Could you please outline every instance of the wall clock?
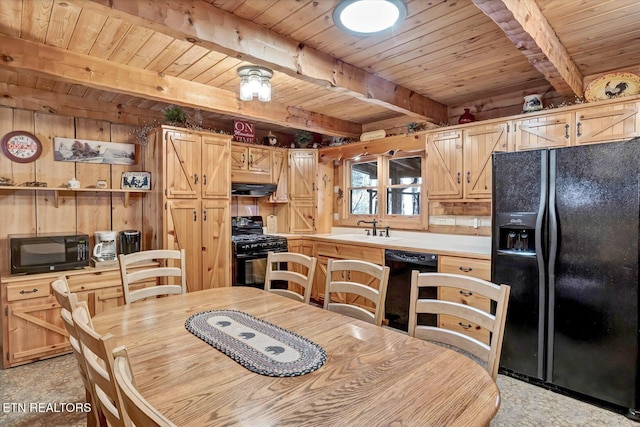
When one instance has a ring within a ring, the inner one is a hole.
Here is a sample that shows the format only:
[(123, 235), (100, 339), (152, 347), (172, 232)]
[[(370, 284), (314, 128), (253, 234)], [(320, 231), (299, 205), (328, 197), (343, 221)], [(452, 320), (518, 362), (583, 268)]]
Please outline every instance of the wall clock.
[(6, 134), (2, 139), (0, 143), (3, 153), (12, 161), (20, 163), (28, 163), (36, 160), (42, 154), (42, 144), (35, 135), (25, 131), (14, 131)]

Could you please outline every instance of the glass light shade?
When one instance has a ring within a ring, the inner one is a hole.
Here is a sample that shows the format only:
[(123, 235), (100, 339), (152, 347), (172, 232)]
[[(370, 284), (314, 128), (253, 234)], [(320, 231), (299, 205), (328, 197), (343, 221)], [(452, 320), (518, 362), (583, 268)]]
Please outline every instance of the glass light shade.
[(345, 31), (357, 35), (371, 35), (380, 33), (386, 31), (405, 19), (407, 13), (406, 8), (402, 0), (343, 0), (335, 9), (333, 15), (334, 21), (336, 25)]
[(249, 82), (247, 77), (243, 77), (242, 79), (241, 77), (240, 90), (240, 100), (245, 101), (249, 101), (253, 99), (253, 94), (251, 90)]
[(238, 73), (241, 79), (240, 82), (240, 92), (239, 96), (241, 101), (249, 101), (256, 97), (261, 101), (266, 102), (271, 100), (271, 88), (270, 79), (273, 75), (272, 71), (266, 68), (258, 66), (243, 66), (238, 68)]
[(270, 81), (266, 78), (262, 78), (262, 80), (258, 95), (258, 98), (260, 101), (267, 102), (271, 100), (271, 86)]

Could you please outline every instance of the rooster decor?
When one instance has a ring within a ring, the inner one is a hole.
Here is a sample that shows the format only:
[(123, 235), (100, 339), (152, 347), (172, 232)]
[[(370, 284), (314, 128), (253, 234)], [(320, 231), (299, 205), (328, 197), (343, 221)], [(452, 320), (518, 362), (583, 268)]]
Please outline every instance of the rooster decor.
[(612, 82), (608, 81), (605, 86), (605, 95), (609, 98), (613, 98), (617, 97), (625, 92), (625, 91), (628, 87), (628, 83), (624, 82), (619, 82), (615, 87), (611, 87), (610, 83)]

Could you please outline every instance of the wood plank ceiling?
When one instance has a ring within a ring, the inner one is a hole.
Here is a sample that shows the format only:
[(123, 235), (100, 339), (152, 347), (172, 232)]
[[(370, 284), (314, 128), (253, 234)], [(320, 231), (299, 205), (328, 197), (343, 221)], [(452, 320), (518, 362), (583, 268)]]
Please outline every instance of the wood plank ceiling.
[[(479, 119), (518, 113), (523, 95), (543, 92), (546, 99), (574, 101), (591, 79), (611, 71), (640, 71), (640, 1), (623, 0), (406, 0), (409, 16), (395, 33), (361, 38), (343, 33), (332, 22), (332, 12), (339, 0), (191, 0), (161, 1), (129, 0), (1, 0), (0, 11), (0, 105), (142, 125), (162, 120), (162, 110), (169, 104), (183, 105), (189, 114), (201, 110), (205, 123), (229, 130), (234, 117), (254, 120), (258, 128), (288, 134), (302, 128), (326, 135), (357, 137), (363, 131), (397, 126), (412, 122), (454, 123), (463, 107), (471, 108)], [(237, 67), (253, 63), (274, 69), (272, 102), (239, 102)]]

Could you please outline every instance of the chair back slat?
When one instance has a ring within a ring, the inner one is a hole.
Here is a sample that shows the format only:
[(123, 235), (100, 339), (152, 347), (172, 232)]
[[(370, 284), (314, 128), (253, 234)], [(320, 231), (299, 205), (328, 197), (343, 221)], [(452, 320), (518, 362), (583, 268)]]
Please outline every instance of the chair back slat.
[[(182, 294), (186, 293), (186, 263), (184, 250), (166, 250), (151, 250), (119, 255), (119, 262), (125, 302), (127, 304), (143, 299), (156, 296)], [(160, 263), (160, 266), (129, 271), (129, 268), (138, 264), (151, 261)], [(152, 279), (153, 278), (157, 284), (136, 289), (132, 286)], [(171, 283), (167, 279), (177, 277), (179, 283)], [(169, 264), (178, 262), (178, 266)]]
[[(329, 259), (327, 267), (324, 307), (325, 309), (359, 319), (380, 326), (384, 318), (384, 313), (389, 273), (390, 268), (365, 261), (355, 260), (337, 260)], [(347, 294), (355, 295), (370, 302), (373, 306), (365, 304), (361, 305), (350, 303), (344, 299)], [(364, 283), (354, 281), (356, 277), (362, 277)], [(341, 279), (333, 279), (337, 276)], [(378, 288), (374, 287), (376, 283)]]
[[(487, 371), (494, 380), (497, 378), (510, 290), (510, 285), (499, 285), (480, 279), (461, 275), (437, 273), (423, 273), (412, 271), (408, 329), (409, 335), (422, 339), (443, 343), (456, 347), (473, 355), (485, 363)], [(459, 302), (419, 298), (419, 289), (424, 287), (447, 288), (455, 288), (488, 298), (495, 307), (495, 312), (489, 312)], [(475, 324), (489, 332), (489, 345), (466, 334), (445, 327), (419, 324), (417, 315), (425, 313), (452, 316), (465, 322), (465, 327), (469, 326), (466, 322)]]
[[(267, 265), (265, 276), (265, 290), (297, 301), (301, 301), (308, 304), (310, 300), (317, 259), (303, 254), (288, 252), (268, 252)], [(274, 281), (284, 281), (289, 282), (287, 289), (278, 289), (273, 287)], [(276, 268), (283, 263), (287, 263), (287, 270), (280, 270)], [(302, 288), (302, 293), (298, 292), (298, 288)], [(306, 271), (306, 274), (302, 272), (297, 270)]]

